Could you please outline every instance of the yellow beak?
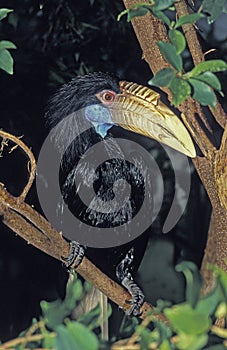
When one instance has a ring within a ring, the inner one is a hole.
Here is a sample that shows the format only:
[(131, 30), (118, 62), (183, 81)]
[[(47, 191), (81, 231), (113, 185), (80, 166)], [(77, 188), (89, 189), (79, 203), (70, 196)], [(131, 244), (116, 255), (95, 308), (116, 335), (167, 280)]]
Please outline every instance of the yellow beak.
[(196, 152), (190, 135), (182, 122), (167, 106), (160, 101), (160, 95), (154, 91), (146, 87), (130, 82), (120, 81), (120, 87), (121, 93), (116, 95), (115, 102), (109, 108), (114, 122), (123, 128), (154, 139), (173, 148), (174, 149), (192, 158), (196, 156)]

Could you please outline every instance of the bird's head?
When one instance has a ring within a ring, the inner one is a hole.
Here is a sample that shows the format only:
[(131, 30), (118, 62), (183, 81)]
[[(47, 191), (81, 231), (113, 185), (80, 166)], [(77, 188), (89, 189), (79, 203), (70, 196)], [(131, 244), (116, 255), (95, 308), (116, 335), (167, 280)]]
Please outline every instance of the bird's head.
[(94, 126), (97, 133), (104, 138), (113, 125), (117, 125), (123, 128), (154, 139), (192, 158), (196, 156), (195, 149), (191, 138), (187, 130), (179, 118), (164, 104), (160, 100), (160, 95), (156, 92), (146, 87), (134, 83), (122, 81), (109, 74), (99, 72), (77, 77), (70, 82), (66, 84), (55, 94), (50, 103), (49, 107), (48, 118), (51, 126), (55, 126), (59, 122), (65, 117), (78, 110), (84, 108), (86, 119)]

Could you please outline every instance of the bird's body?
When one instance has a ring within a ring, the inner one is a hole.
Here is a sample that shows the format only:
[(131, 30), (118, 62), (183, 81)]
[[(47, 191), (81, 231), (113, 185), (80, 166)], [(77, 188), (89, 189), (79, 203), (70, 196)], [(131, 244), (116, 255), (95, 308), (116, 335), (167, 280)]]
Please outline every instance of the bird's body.
[[(140, 209), (144, 199), (144, 178), (135, 164), (142, 162), (141, 155), (137, 155), (133, 152), (133, 164), (128, 161), (131, 150), (122, 150), (118, 144), (118, 137), (115, 139), (114, 131), (109, 131), (104, 141), (93, 128), (88, 130), (73, 142), (63, 157), (62, 162), (62, 167), (60, 171), (60, 183), (64, 200), (63, 207), (67, 205), (71, 212), (82, 222), (94, 227), (107, 228), (106, 233), (108, 236), (108, 228), (114, 228), (117, 236), (118, 227), (126, 223), (135, 216)], [(134, 277), (139, 266), (145, 251), (148, 238), (148, 230), (141, 232), (141, 235), (135, 239), (130, 238), (130, 231), (125, 230), (125, 234), (127, 243), (123, 244), (120, 237), (115, 246), (107, 248), (86, 247), (86, 257), (112, 279), (119, 282), (116, 276), (116, 269), (118, 265), (124, 258), (129, 250), (134, 247), (134, 259), (131, 271)], [(79, 163), (86, 152), (101, 141), (103, 157), (108, 159), (96, 168), (96, 159), (95, 154), (86, 157), (89, 159)], [(125, 190), (124, 185), (120, 180), (127, 181), (130, 185), (131, 193), (121, 208), (118, 208), (118, 201), (114, 202), (114, 198), (117, 192)], [(87, 204), (82, 201), (80, 195), (81, 188), (88, 193), (94, 188), (94, 195)], [(90, 178), (93, 171), (95, 171), (95, 182), (91, 181)], [(143, 164), (144, 173), (149, 177), (149, 173), (145, 171), (146, 164)], [(149, 211), (152, 216), (152, 204)], [(74, 230), (79, 231), (79, 226)], [(75, 178), (80, 178), (76, 182)], [(77, 147), (78, 143), (82, 146)]]
[[(118, 79), (106, 73), (92, 73), (77, 78), (66, 84), (56, 93), (50, 102), (47, 117), (50, 126), (53, 127), (62, 121), (60, 130), (55, 136), (55, 142), (58, 148), (65, 144), (73, 128), (78, 128), (79, 119), (75, 118), (75, 122), (72, 126), (67, 117), (76, 112), (82, 113), (82, 120), (86, 119), (90, 127), (77, 134), (64, 153), (59, 172), (59, 181), (63, 199), (61, 210), (57, 212), (60, 216), (65, 206), (83, 223), (87, 225), (87, 231), (90, 236), (93, 228), (105, 229), (105, 245), (93, 245), (85, 247), (85, 254), (95, 265), (111, 278), (123, 284), (133, 294), (135, 291), (133, 279), (146, 249), (147, 237), (147, 227), (142, 229), (146, 216), (152, 216), (152, 192), (149, 169), (150, 165), (129, 143), (124, 147), (119, 141), (119, 134), (116, 130), (119, 123), (119, 105), (117, 105), (117, 112), (114, 114), (114, 104), (118, 97), (123, 100), (123, 111), (124, 119), (120, 124), (124, 128), (143, 134), (143, 126), (138, 117), (134, 122), (131, 116), (133, 111), (138, 114), (138, 110), (134, 106), (139, 105), (140, 111), (143, 100), (143, 95), (137, 99), (135, 91), (141, 91), (141, 86), (134, 84), (129, 86), (129, 93), (124, 83), (122, 93)], [(163, 104), (158, 105), (157, 92), (151, 100), (152, 90), (145, 92), (145, 112), (148, 116), (147, 128), (153, 122), (149, 117), (149, 102), (152, 106), (151, 116), (160, 117), (160, 121), (155, 122), (155, 128), (162, 131), (161, 135), (163, 140), (172, 138), (175, 146), (189, 153), (194, 153), (191, 144), (185, 146), (183, 140), (178, 141), (176, 125), (188, 136), (184, 128), (173, 113), (165, 107), (170, 116), (163, 115)], [(149, 206), (144, 215), (137, 220), (137, 231), (140, 233), (136, 236), (131, 233), (136, 230), (123, 230), (124, 240), (119, 233), (120, 228), (135, 218), (140, 211), (148, 190), (149, 194), (148, 198)], [(133, 305), (131, 310), (136, 316), (143, 301), (142, 293), (139, 288), (135, 290), (140, 297), (137, 298), (133, 295), (133, 303), (139, 302), (138, 308)], [(127, 125), (127, 115), (125, 118), (125, 101), (131, 103), (130, 119), (133, 125)], [(169, 125), (165, 126), (171, 120), (176, 121), (174, 132), (169, 131)], [(122, 138), (130, 139), (132, 132), (122, 131)], [(102, 147), (97, 156), (93, 150), (102, 141)], [(106, 243), (113, 238), (109, 234), (114, 235), (114, 244), (107, 246)], [(74, 228), (75, 232), (80, 232), (80, 224)], [(145, 134), (150, 136), (150, 130), (144, 130)], [(127, 192), (128, 182), (131, 190)], [(80, 198), (84, 195), (86, 203)], [(127, 193), (122, 198), (121, 193)], [(115, 200), (120, 196), (122, 200)], [(133, 97), (130, 102), (131, 92)], [(96, 240), (95, 234), (92, 239)], [(100, 162), (100, 152), (102, 161)], [(93, 195), (89, 196), (90, 191)]]

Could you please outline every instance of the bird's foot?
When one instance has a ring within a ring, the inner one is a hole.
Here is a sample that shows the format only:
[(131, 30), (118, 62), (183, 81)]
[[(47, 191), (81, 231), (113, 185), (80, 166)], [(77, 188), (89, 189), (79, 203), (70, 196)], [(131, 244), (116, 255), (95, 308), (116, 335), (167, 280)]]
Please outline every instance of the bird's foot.
[(128, 252), (125, 257), (118, 265), (116, 269), (116, 273), (117, 277), (120, 282), (127, 290), (131, 296), (132, 297), (131, 301), (126, 302), (131, 304), (131, 307), (127, 310), (126, 314), (129, 315), (137, 316), (141, 315), (141, 313), (140, 309), (144, 301), (144, 295), (142, 291), (136, 283), (134, 282), (131, 271), (133, 268), (132, 269), (132, 265), (134, 258), (134, 248), (132, 247)]
[(80, 264), (84, 256), (85, 251), (84, 247), (79, 244), (79, 243), (75, 241), (71, 241), (70, 244), (70, 251), (68, 256), (66, 257), (62, 257), (62, 259), (67, 269), (71, 266), (74, 261), (76, 260), (75, 268), (77, 268)]
[(131, 304), (131, 306), (126, 312), (127, 315), (140, 316), (142, 313), (140, 309), (142, 307), (144, 300), (144, 295), (142, 291), (132, 278), (125, 277), (123, 281), (121, 282), (123, 286), (127, 289), (132, 298), (132, 300), (131, 301), (127, 301), (127, 303)]

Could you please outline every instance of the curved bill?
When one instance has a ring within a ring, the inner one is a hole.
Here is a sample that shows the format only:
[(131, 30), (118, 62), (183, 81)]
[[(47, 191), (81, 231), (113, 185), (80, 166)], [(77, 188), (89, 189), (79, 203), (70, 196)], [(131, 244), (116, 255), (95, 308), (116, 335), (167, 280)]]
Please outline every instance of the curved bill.
[(179, 118), (164, 104), (160, 100), (160, 95), (154, 91), (144, 86), (129, 82), (121, 81), (120, 86), (121, 93), (116, 95), (114, 103), (109, 108), (114, 122), (123, 128), (154, 139), (173, 148), (174, 149), (192, 158), (196, 157), (196, 153), (193, 142), (189, 133)]

